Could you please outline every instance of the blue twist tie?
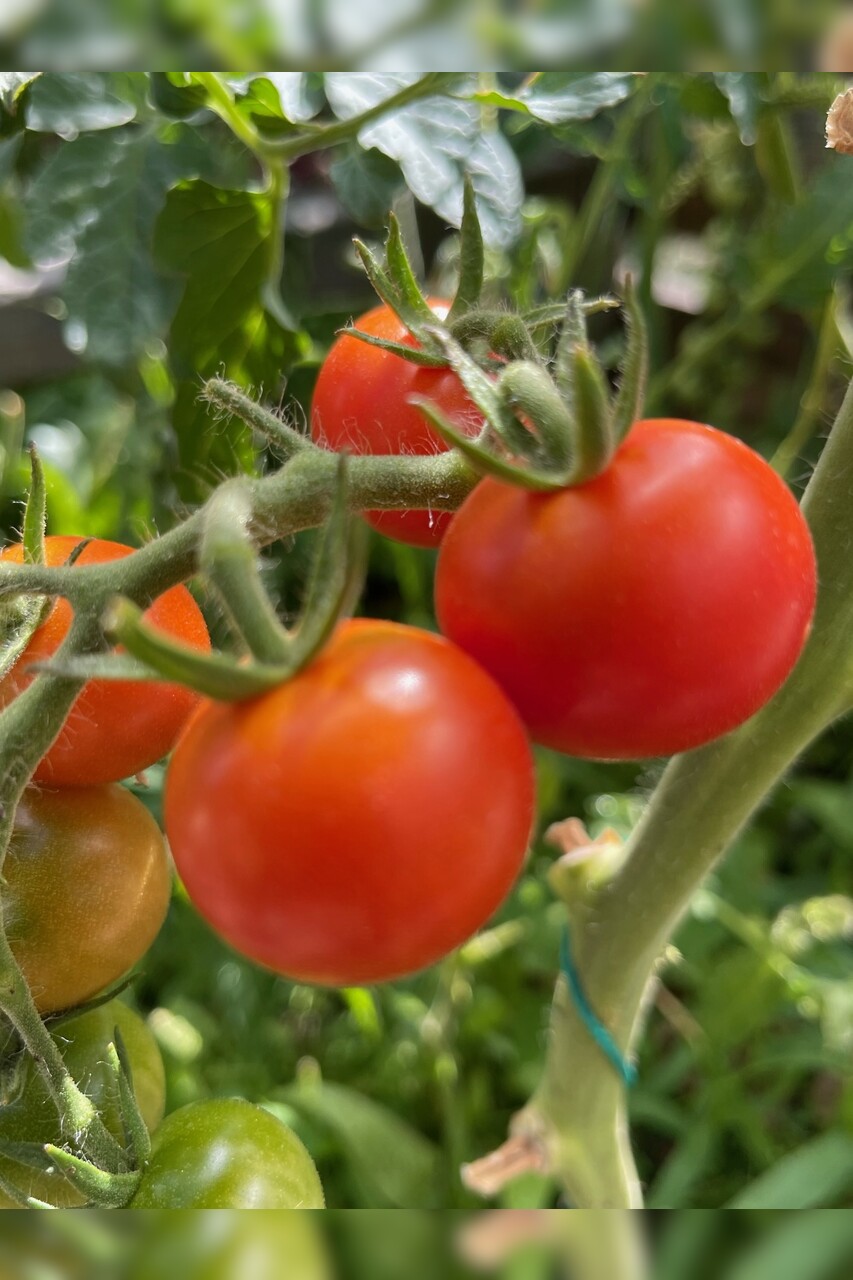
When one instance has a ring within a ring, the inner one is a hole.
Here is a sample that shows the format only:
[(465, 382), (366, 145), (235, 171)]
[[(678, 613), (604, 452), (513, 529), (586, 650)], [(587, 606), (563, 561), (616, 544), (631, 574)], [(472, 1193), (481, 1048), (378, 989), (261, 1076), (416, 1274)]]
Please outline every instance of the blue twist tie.
[(590, 1005), (571, 955), (569, 931), (564, 925), (560, 941), (560, 969), (567, 982), (572, 999), (585, 1026), (596, 1043), (608, 1059), (627, 1087), (631, 1087), (637, 1081), (637, 1066), (625, 1058), (611, 1033), (598, 1017)]

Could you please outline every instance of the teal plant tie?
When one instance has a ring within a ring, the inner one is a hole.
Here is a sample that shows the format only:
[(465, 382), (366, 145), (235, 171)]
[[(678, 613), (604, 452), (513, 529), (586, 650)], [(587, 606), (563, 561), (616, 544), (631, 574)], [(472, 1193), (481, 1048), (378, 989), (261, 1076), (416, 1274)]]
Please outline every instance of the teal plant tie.
[(631, 1087), (637, 1080), (637, 1067), (624, 1056), (611, 1033), (598, 1017), (590, 1004), (572, 957), (568, 927), (564, 925), (560, 941), (560, 969), (566, 980), (572, 1000), (587, 1030), (619, 1075), (627, 1087)]

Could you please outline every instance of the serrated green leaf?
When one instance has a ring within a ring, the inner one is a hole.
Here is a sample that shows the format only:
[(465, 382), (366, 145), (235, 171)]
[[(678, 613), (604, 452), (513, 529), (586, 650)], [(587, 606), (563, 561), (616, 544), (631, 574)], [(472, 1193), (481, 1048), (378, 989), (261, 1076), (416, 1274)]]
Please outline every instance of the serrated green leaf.
[(156, 268), (152, 258), (153, 229), (169, 189), (180, 179), (200, 172), (235, 181), (248, 171), (232, 163), (233, 152), (228, 146), (211, 150), (192, 126), (175, 123), (158, 132), (128, 128), (89, 133), (62, 144), (36, 173), (24, 202), (25, 247), (35, 262), (44, 266), (71, 258), (60, 292), (68, 310), (66, 337), (71, 348), (108, 365), (119, 366), (140, 355), (152, 338), (162, 336), (176, 304), (180, 287)]
[[(457, 228), (462, 223), (464, 174), (470, 173), (485, 241), (491, 245), (505, 246), (512, 242), (520, 230), (520, 214), (523, 191), (518, 160), (502, 134), (484, 129), (480, 107), (476, 102), (437, 94), (406, 105), (362, 127), (358, 141), (366, 148), (373, 147), (398, 162), (408, 185), (415, 196)], [(418, 80), (418, 73), (356, 73), (337, 72), (325, 74), (325, 89), (333, 110), (341, 119), (349, 119)]]
[(282, 1091), (281, 1099), (313, 1123), (332, 1131), (347, 1162), (352, 1177), (359, 1189), (359, 1203), (365, 1208), (404, 1208), (413, 1204), (425, 1208), (434, 1207), (441, 1202), (438, 1153), (435, 1147), (404, 1121), (383, 1106), (344, 1086), (324, 1082), (308, 1087), (297, 1086)]
[(170, 193), (155, 235), (156, 254), (163, 265), (185, 275), (184, 291), (171, 327), (171, 358), (180, 382), (172, 419), (178, 436), (182, 470), (208, 483), (225, 474), (251, 470), (254, 457), (250, 430), (234, 418), (214, 433), (210, 431), (208, 410), (197, 402), (202, 379), (218, 372), (243, 386), (275, 386), (288, 354), (294, 354), (296, 339), (287, 335), (262, 302), (275, 256), (276, 213), (268, 193), (221, 190), (200, 179), (180, 184)]
[(296, 123), (303, 123), (311, 120), (322, 107), (322, 95), (317, 75), (302, 71), (265, 71), (237, 77), (229, 77), (229, 81), (234, 87), (246, 91), (240, 103), (254, 115)]
[(127, 124), (136, 117), (139, 104), (147, 89), (144, 73), (89, 72), (61, 73), (45, 71), (29, 87), (26, 99), (26, 122), (29, 129), (39, 132), (55, 133), (66, 139), (75, 138), (79, 133), (109, 129)]
[(259, 291), (269, 275), (275, 214), (267, 194), (221, 190), (200, 179), (179, 184), (171, 191), (155, 233), (155, 252), (163, 265), (186, 276), (185, 290), (171, 329), (176, 352), (187, 357), (196, 372), (223, 358), (223, 350), (230, 342), (244, 348), (251, 340), (244, 327), (250, 314), (257, 311)]
[(639, 81), (635, 73), (585, 72), (543, 72), (538, 75), (517, 96), (532, 116), (541, 121), (553, 125), (591, 118), (606, 108), (615, 106), (629, 97)]

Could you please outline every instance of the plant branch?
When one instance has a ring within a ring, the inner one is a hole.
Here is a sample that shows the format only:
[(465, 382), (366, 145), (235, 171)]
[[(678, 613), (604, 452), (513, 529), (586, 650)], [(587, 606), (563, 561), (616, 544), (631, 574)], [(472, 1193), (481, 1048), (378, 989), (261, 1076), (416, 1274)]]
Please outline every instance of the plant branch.
[(340, 144), (353, 138), (368, 124), (410, 103), (434, 94), (444, 89), (453, 81), (460, 78), (460, 72), (428, 72), (418, 80), (347, 120), (343, 120), (306, 130), (303, 134), (288, 138), (276, 148), (277, 154), (290, 162), (306, 154)]

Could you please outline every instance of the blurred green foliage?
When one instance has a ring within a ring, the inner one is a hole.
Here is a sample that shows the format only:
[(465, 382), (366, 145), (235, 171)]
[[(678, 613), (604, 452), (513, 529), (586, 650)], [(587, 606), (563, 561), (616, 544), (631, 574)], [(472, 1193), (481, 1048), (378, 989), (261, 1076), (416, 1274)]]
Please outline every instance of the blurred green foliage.
[[(434, 294), (454, 287), (462, 170), (472, 167), (489, 242), (490, 294), (532, 306), (573, 286), (608, 292), (631, 270), (648, 311), (654, 360), (648, 412), (699, 419), (736, 433), (784, 467), (797, 490), (807, 476), (851, 365), (849, 275), (853, 260), (853, 160), (823, 150), (823, 117), (840, 84), (834, 76), (789, 72), (548, 73), (532, 85), (516, 75), (460, 76), (414, 106), (301, 156), (289, 169), (289, 199), (265, 156), (316, 127), (337, 127), (417, 77), (278, 72), (232, 78), (232, 115), (212, 110), (205, 81), (194, 73), (0, 73), (0, 524), (11, 537), (20, 518), (22, 442), (36, 440), (48, 467), (51, 530), (140, 540), (169, 526), (223, 475), (264, 462), (257, 443), (235, 422), (210, 422), (196, 400), (200, 376), (219, 369), (304, 423), (317, 367), (337, 328), (372, 300), (349, 247), (353, 232), (376, 238), (391, 203)], [(641, 1173), (654, 1208), (808, 1209), (798, 1230), (829, 1240), (820, 1209), (853, 1204), (853, 727), (843, 722), (812, 747), (700, 895), (676, 937), (642, 1051), (631, 1113)], [(459, 1182), (458, 1166), (497, 1145), (538, 1079), (561, 920), (544, 878), (553, 854), (538, 844), (517, 890), (490, 928), (437, 969), (388, 988), (337, 992), (294, 986), (250, 966), (213, 937), (180, 893), (132, 991), (166, 1056), (170, 1108), (213, 1094), (240, 1094), (268, 1105), (297, 1129), (319, 1162), (331, 1207), (465, 1208), (473, 1203)], [(627, 833), (660, 767), (607, 766), (539, 753), (540, 827), (570, 814)], [(365, 611), (431, 626), (431, 556), (374, 538)], [(295, 607), (311, 534), (270, 550), (268, 579), (285, 612)], [(533, 1176), (508, 1188), (502, 1203), (513, 1208), (554, 1204), (554, 1187)], [(595, 335), (611, 367), (622, 349), (619, 318), (596, 317)], [(696, 1258), (693, 1280), (712, 1252), (678, 1237), (665, 1248)], [(162, 771), (153, 770), (141, 795), (157, 812)], [(764, 1280), (760, 1262), (714, 1276)], [(795, 1280), (834, 1280), (831, 1262)]]
[[(279, 1212), (200, 1211), (190, 1214), (150, 1211), (122, 1215), (93, 1209), (85, 1214), (66, 1212), (44, 1218), (7, 1213), (0, 1222), (0, 1272), (6, 1280), (147, 1280), (177, 1273), (189, 1280), (275, 1280), (401, 1280), (470, 1280), (483, 1275), (499, 1280), (581, 1280), (563, 1246), (577, 1224), (569, 1221), (569, 1211), (546, 1215), (550, 1222), (508, 1222), (497, 1215), (374, 1210), (330, 1211), (322, 1215)], [(649, 1237), (650, 1280), (846, 1280), (853, 1243), (852, 1216), (822, 1209), (803, 1213), (686, 1210), (641, 1216), (625, 1226)], [(580, 1211), (591, 1230), (613, 1231), (613, 1216), (606, 1211)]]
[(363, 0), (356, 15), (347, 0), (221, 0), (213, 5), (204, 0), (11, 0), (0, 14), (0, 50), (12, 64), (46, 66), (56, 70), (108, 60), (119, 65), (253, 67), (266, 63), (322, 69), (349, 64), (356, 69), (378, 60), (382, 65), (429, 68), (439, 62), (478, 69), (510, 69), (530, 65), (572, 67), (585, 60), (606, 68), (652, 66), (683, 69), (705, 64), (736, 69), (808, 65), (839, 8), (835, 0), (701, 0), (689, 5), (673, 5), (670, 0), (435, 0), (410, 0), (390, 6), (378, 0)]

